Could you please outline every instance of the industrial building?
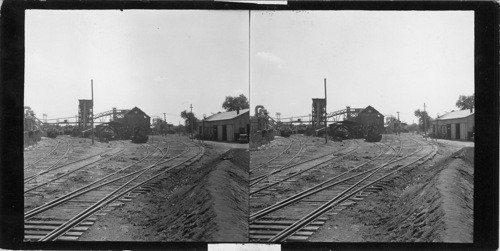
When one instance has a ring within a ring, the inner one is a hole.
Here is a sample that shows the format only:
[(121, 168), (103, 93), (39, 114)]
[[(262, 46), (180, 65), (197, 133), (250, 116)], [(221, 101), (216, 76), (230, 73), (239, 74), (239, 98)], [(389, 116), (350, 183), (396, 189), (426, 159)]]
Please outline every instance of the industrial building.
[(78, 125), (79, 131), (83, 131), (92, 127), (92, 114), (93, 105), (92, 100), (79, 99), (78, 114)]
[(312, 106), (312, 117), (311, 119), (313, 128), (323, 127), (325, 124), (325, 119), (326, 103), (326, 99), (317, 98), (313, 98), (312, 101), (313, 101)]
[(219, 141), (226, 141), (233, 142), (238, 140), (240, 134), (249, 134), (250, 130), (250, 122), (249, 109), (243, 109), (241, 110), (232, 111), (226, 112), (221, 112), (210, 116), (204, 119), (199, 125), (198, 131), (199, 135), (205, 139)]
[(432, 122), (432, 131), (436, 134), (441, 138), (450, 139), (465, 140), (469, 140), (473, 139), (474, 133), (474, 113), (473, 109), (466, 109), (468, 110), (453, 111), (440, 116)]
[(150, 118), (147, 114), (137, 107), (135, 107), (125, 114), (123, 118), (119, 118), (114, 121), (120, 122), (127, 125), (130, 128), (137, 128), (137, 127), (150, 129), (151, 124)]
[(369, 126), (375, 126), (379, 128), (384, 128), (384, 115), (383, 115), (374, 108), (373, 107), (369, 105), (365, 109), (359, 110), (361, 109), (354, 109), (354, 112), (351, 112), (350, 107), (347, 108), (347, 119), (345, 120), (356, 122), (366, 127)]
[[(113, 132), (116, 138), (123, 139), (127, 139), (131, 137), (138, 129), (144, 134), (149, 134), (151, 131), (151, 123), (150, 118), (147, 114), (137, 107), (134, 107), (123, 115), (123, 117), (119, 117), (113, 112), (113, 118), (110, 122), (102, 124), (96, 127), (96, 132), (99, 138), (103, 131)], [(112, 110), (115, 111), (115, 109)]]

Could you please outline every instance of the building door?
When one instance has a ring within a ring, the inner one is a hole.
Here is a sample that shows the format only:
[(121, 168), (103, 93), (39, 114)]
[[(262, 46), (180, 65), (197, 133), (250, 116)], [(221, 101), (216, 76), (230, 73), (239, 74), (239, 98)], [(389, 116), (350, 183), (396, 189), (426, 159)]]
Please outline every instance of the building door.
[(457, 139), (461, 139), (460, 136), (460, 124), (458, 123), (456, 124), (455, 125), (455, 138)]
[(227, 127), (226, 125), (222, 125), (222, 141), (227, 141)]
[(224, 136), (223, 130), (223, 126), (222, 125), (218, 125), (220, 126), (217, 126), (218, 131), (217, 134), (217, 139), (218, 141), (222, 141)]
[(446, 127), (446, 138), (449, 139), (451, 138), (451, 124), (448, 124)]
[(227, 141), (234, 141), (234, 138), (233, 125), (227, 125)]
[(213, 131), (213, 136), (212, 140), (217, 140), (218, 138), (218, 130), (216, 125), (213, 126), (213, 130), (212, 133)]

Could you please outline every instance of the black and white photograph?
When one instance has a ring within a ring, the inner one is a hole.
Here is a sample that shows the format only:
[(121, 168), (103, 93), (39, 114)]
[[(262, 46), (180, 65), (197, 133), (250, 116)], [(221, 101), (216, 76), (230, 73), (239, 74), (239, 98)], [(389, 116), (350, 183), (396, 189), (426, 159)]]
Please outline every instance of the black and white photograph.
[(136, 250), (311, 250), (475, 248), (498, 249), (499, 77), (499, 3), (488, 2), (340, 1), (203, 1), (133, 0), (68, 2), (64, 0), (26, 1), (5, 0), (0, 11), (1, 58), (0, 113), (0, 141), (2, 150), (0, 174), (0, 248), (16, 250), (43, 249)]
[(469, 243), (473, 242), (474, 139), (474, 11), (252, 11), (250, 28), (252, 129), (250, 140), (250, 241), (257, 242), (438, 242)]
[(183, 10), (26, 10), (26, 25), (24, 164), (24, 241), (153, 241), (244, 242), (248, 240), (248, 175), (249, 159), (248, 144), (250, 125), (249, 119), (248, 58), (248, 11)]

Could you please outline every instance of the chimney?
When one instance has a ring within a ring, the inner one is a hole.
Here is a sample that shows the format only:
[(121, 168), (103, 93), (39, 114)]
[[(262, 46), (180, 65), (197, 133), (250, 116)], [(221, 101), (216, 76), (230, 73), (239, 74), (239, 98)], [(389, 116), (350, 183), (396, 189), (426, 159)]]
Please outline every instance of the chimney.
[(239, 115), (239, 113), (240, 109), (238, 108), (235, 110), (237, 111), (237, 115)]
[(470, 108), (470, 113), (474, 112), (473, 111), (473, 107)]

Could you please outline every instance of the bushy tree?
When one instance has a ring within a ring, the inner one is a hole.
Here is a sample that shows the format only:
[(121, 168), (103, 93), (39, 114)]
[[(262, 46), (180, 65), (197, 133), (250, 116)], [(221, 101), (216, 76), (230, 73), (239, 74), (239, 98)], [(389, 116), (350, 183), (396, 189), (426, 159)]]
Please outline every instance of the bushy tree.
[(456, 103), (456, 107), (460, 108), (460, 110), (464, 110), (474, 108), (474, 94), (470, 96), (460, 95), (459, 98)]
[[(192, 132), (191, 130), (193, 127), (193, 131), (197, 131), (196, 130), (198, 124), (198, 120), (195, 115), (195, 114), (186, 110), (185, 110), (181, 112), (181, 116), (185, 121), (185, 128), (187, 133), (191, 133)], [(191, 126), (191, 123), (193, 123), (193, 126)]]
[(409, 125), (408, 124), (407, 129), (411, 132), (417, 131), (418, 125), (414, 123), (414, 124)]
[(245, 95), (241, 94), (238, 97), (226, 96), (226, 98), (222, 105), (223, 108), (227, 111), (234, 111), (240, 109), (245, 109), (249, 108), (249, 103)]
[[(417, 109), (414, 113), (414, 114), (418, 119), (419, 117), (419, 126), (420, 130), (424, 130), (424, 124), (425, 126), (427, 131), (431, 126), (431, 119), (427, 113), (426, 111), (420, 111), (420, 109)], [(425, 125), (424, 123), (425, 120)]]

